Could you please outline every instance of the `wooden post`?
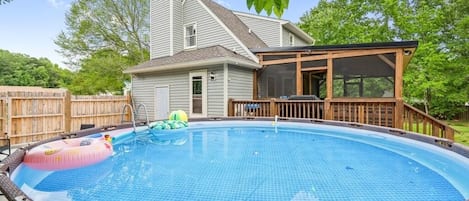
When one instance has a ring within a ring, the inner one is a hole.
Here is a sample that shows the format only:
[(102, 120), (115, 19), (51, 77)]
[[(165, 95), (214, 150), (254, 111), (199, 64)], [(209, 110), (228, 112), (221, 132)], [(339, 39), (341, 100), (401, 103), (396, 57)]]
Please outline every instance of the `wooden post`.
[(449, 139), (453, 141), (454, 141), (454, 129), (449, 126), (446, 126), (444, 131), (443, 131), (445, 134), (444, 138)]
[(270, 116), (273, 117), (276, 115), (277, 115), (277, 110), (275, 98), (271, 98), (270, 101)]
[(404, 105), (402, 97), (403, 79), (403, 70), (404, 66), (403, 57), (403, 49), (398, 49), (395, 54), (396, 54), (395, 69), (395, 88), (394, 92), (396, 101), (395, 107), (394, 120), (395, 124), (394, 127), (400, 129), (404, 128), (403, 127)]
[(0, 133), (6, 133), (7, 131), (6, 127), (7, 123), (6, 106), (7, 102), (6, 104), (6, 99), (0, 99), (0, 113), (1, 125), (0, 125), (2, 129), (1, 128)]
[(296, 58), (296, 95), (303, 95), (303, 82), (302, 78), (301, 63), (301, 53), (297, 53)]
[(253, 100), (257, 100), (258, 98), (258, 90), (257, 75), (257, 70), (253, 70)]
[(232, 98), (229, 98), (228, 101), (228, 116), (234, 116), (233, 100)]
[(71, 94), (68, 90), (65, 92), (64, 103), (64, 128), (66, 133), (71, 132), (71, 120), (72, 122), (71, 113)]
[[(126, 98), (127, 98), (126, 103), (127, 104), (131, 105), (132, 106), (133, 110), (137, 109), (138, 108), (133, 108), (134, 107), (133, 103), (134, 104), (132, 101), (132, 96), (131, 92), (129, 92)], [(132, 118), (132, 110), (128, 109), (127, 110), (126, 119), (125, 121), (130, 122)], [(137, 111), (133, 111), (135, 112)]]
[(333, 66), (332, 53), (328, 53), (327, 63), (326, 82), (326, 96), (324, 104), (325, 118), (325, 120), (332, 120), (333, 118), (332, 110), (331, 105), (331, 100), (333, 97)]

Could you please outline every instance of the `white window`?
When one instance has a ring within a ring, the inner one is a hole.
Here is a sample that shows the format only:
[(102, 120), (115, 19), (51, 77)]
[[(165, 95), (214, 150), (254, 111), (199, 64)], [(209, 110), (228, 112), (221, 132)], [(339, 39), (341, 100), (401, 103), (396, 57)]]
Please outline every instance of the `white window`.
[(289, 46), (294, 46), (294, 35), (290, 33), (289, 34)]
[(184, 43), (184, 47), (187, 48), (192, 48), (197, 46), (197, 27), (195, 23), (190, 24), (186, 25), (185, 24), (184, 35), (184, 39), (185, 37)]

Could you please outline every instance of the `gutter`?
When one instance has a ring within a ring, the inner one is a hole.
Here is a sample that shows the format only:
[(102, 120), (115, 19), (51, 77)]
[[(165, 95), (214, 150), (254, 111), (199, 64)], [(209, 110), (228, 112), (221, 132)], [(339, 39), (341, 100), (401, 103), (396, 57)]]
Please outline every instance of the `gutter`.
[(245, 61), (243, 60), (230, 57), (217, 57), (219, 58), (205, 59), (207, 60), (192, 61), (179, 63), (169, 64), (157, 66), (158, 65), (145, 67), (144, 68), (130, 69), (124, 70), (123, 73), (128, 74), (140, 73), (155, 72), (169, 70), (173, 70), (193, 67), (198, 66), (203, 66), (220, 64), (224, 64), (224, 63), (236, 65), (249, 68), (250, 69), (259, 69), (263, 66), (262, 65), (252, 62)]

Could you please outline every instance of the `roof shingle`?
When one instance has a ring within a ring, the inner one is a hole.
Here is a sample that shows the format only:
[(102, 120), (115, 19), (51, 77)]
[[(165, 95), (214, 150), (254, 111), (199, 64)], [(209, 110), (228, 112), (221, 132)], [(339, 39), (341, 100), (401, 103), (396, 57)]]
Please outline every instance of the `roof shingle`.
[(153, 68), (156, 70), (160, 66), (182, 63), (200, 61), (217, 58), (231, 58), (235, 59), (249, 63), (252, 63), (252, 65), (258, 65), (258, 64), (244, 56), (240, 55), (235, 52), (231, 51), (220, 45), (215, 45), (217, 46), (212, 46), (204, 48), (194, 50), (182, 51), (172, 56), (168, 56), (164, 57), (156, 58), (125, 70), (124, 72), (130, 72), (143, 69), (149, 68)]

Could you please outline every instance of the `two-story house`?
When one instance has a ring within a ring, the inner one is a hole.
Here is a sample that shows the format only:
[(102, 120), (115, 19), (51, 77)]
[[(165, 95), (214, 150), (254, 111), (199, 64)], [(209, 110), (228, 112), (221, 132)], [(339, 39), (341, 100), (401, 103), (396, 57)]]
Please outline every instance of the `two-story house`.
[(211, 0), (151, 0), (151, 23), (150, 28), (151, 60), (123, 71), (132, 75), (132, 95), (135, 102), (145, 104), (149, 114), (150, 119), (166, 119), (170, 111), (182, 109), (192, 117), (227, 116), (228, 98), (243, 99), (253, 99), (253, 81), (255, 75), (254, 71), (261, 68), (258, 57), (250, 50), (271, 47), (300, 46), (313, 44), (314, 40), (308, 35), (289, 21), (230, 10)]

